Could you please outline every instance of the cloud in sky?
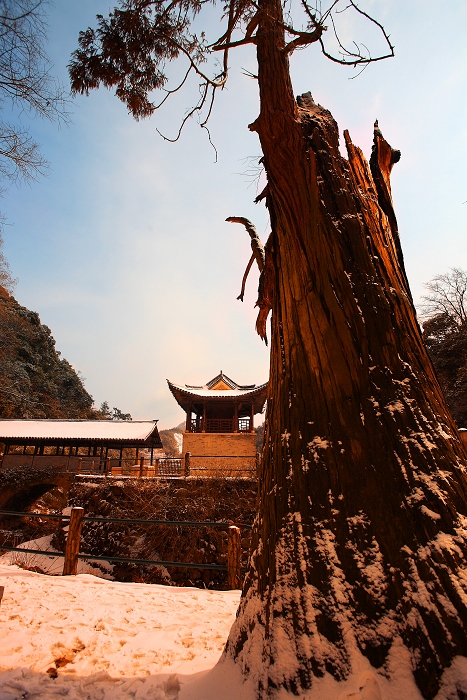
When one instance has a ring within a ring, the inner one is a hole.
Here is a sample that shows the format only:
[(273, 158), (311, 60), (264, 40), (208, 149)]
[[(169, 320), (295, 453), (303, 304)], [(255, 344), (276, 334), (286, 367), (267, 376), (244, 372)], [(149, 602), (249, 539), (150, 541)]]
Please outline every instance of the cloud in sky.
[[(258, 116), (257, 83), (241, 74), (241, 67), (256, 70), (253, 49), (246, 47), (232, 54), (232, 81), (219, 97), (210, 127), (220, 157), (217, 165), (204, 131), (192, 119), (178, 144), (167, 143), (157, 135), (156, 126), (169, 135), (175, 134), (188, 98), (181, 95), (156, 118), (135, 123), (115, 97), (104, 89), (74, 101), (71, 126), (61, 129), (36, 119), (30, 127), (52, 165), (51, 176), (29, 187), (12, 188), (2, 200), (2, 209), (11, 225), (5, 231), (6, 251), (15, 276), (19, 277), (17, 300), (41, 314), (42, 321), (49, 325), (63, 355), (86, 376), (86, 386), (98, 404), (105, 400), (138, 418), (159, 418), (161, 427), (172, 427), (184, 418), (167, 389), (165, 379), (190, 383), (205, 382), (222, 369), (240, 383), (264, 382), (268, 375), (268, 351), (254, 332), (257, 275), (249, 280), (245, 302), (235, 301), (250, 254), (249, 238), (241, 226), (224, 223), (228, 215), (251, 217), (264, 240), (268, 232), (267, 213), (262, 205), (254, 206), (255, 188), (244, 173), (248, 168), (245, 157), (261, 155), (257, 138), (246, 126)], [(396, 58), (369, 67), (358, 79), (349, 80), (350, 72), (319, 57), (316, 47), (295, 53), (291, 60), (296, 94), (310, 90), (316, 100), (331, 110), (341, 129), (349, 128), (353, 140), (369, 156), (375, 117), (391, 145), (402, 150), (402, 159), (393, 171), (393, 190), (408, 272), (416, 299), (423, 292), (422, 283), (451, 266), (467, 267), (467, 252), (465, 247), (467, 144), (467, 60), (464, 30), (467, 11), (463, 0), (452, 0), (443, 13), (443, 27), (439, 27), (439, 3), (423, 0), (394, 0), (384, 3), (367, 2), (370, 10), (382, 17), (396, 47)], [(50, 51), (58, 74), (66, 81), (66, 65), (76, 44), (78, 31), (93, 23), (96, 12), (106, 12), (111, 3), (94, 0), (70, 0), (50, 8)]]

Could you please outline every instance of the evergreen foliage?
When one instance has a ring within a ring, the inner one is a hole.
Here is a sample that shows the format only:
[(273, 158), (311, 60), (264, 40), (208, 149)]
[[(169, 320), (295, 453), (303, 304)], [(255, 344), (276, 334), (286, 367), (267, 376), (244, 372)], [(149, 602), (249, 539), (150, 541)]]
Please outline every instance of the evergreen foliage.
[(93, 399), (86, 390), (80, 377), (67, 360), (61, 357), (55, 346), (55, 341), (48, 327), (42, 324), (38, 314), (20, 305), (4, 288), (0, 286), (0, 418), (97, 418), (96, 412), (92, 409)]

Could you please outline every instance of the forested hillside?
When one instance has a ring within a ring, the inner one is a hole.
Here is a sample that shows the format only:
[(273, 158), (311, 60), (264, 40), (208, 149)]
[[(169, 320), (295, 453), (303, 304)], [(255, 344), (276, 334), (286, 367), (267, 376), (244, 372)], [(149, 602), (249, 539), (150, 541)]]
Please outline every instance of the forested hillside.
[(55, 347), (55, 341), (49, 328), (42, 324), (38, 314), (20, 305), (3, 286), (0, 286), (0, 418), (94, 418), (98, 417), (92, 408), (93, 400), (86, 390), (80, 377), (66, 359), (61, 358)]
[(452, 415), (461, 429), (467, 427), (467, 272), (460, 268), (452, 268), (446, 273), (437, 275), (425, 285), (428, 293), (422, 297), (423, 302), (420, 306), (420, 313), (423, 320), (423, 339), (434, 366), (446, 400)]

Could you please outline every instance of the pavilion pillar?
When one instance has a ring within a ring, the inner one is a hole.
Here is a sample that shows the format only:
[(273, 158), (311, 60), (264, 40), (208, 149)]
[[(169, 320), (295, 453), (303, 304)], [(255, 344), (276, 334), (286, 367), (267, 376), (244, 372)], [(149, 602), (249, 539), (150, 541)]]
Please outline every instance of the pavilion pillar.
[(250, 417), (250, 432), (253, 433), (254, 431), (254, 405), (252, 402), (251, 406)]
[(186, 413), (186, 432), (191, 432), (191, 423), (192, 409), (191, 404), (190, 406)]
[(203, 433), (206, 432), (207, 423), (206, 412), (206, 403), (204, 400), (203, 404), (203, 408), (202, 427), (202, 431)]
[(237, 433), (239, 429), (238, 418), (238, 406), (237, 402), (235, 402), (234, 407), (233, 430), (234, 433)]
[(0, 455), (0, 466), (3, 467), (3, 461), (5, 456), (8, 453), (10, 444), (9, 442), (5, 442), (5, 446), (3, 455)]

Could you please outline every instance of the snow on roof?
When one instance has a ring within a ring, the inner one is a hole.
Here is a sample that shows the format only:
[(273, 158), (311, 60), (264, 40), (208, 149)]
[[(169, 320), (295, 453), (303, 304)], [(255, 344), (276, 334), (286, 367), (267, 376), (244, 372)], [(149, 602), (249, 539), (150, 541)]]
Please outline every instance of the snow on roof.
[(143, 441), (148, 439), (155, 430), (157, 435), (157, 421), (77, 420), (58, 420), (54, 419), (32, 420), (2, 419), (0, 423), (0, 440), (23, 439), (27, 438), (36, 439), (63, 439), (92, 440)]
[(252, 403), (254, 407), (254, 413), (262, 413), (266, 400), (268, 382), (258, 386), (254, 385), (238, 385), (221, 372), (219, 375), (202, 387), (198, 387), (191, 385), (177, 385), (167, 380), (169, 388), (177, 402), (184, 410), (189, 411), (195, 403), (204, 403), (204, 399), (208, 399), (212, 401), (226, 399), (242, 403), (235, 400), (240, 398)]
[(255, 384), (247, 385), (240, 385), (226, 375), (221, 370), (219, 374), (202, 386), (196, 385), (178, 385), (173, 383), (168, 380), (169, 387), (173, 387), (181, 390), (187, 393), (199, 396), (224, 396), (241, 395), (262, 389), (267, 385), (267, 383), (259, 386)]
[(230, 398), (237, 396), (243, 396), (253, 394), (265, 388), (268, 384), (261, 385), (252, 389), (234, 389), (222, 391), (203, 388), (198, 389), (196, 388), (173, 384), (172, 382), (168, 382), (170, 387), (178, 389), (186, 394), (202, 397), (208, 397), (221, 398), (225, 397)]

